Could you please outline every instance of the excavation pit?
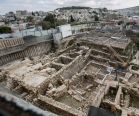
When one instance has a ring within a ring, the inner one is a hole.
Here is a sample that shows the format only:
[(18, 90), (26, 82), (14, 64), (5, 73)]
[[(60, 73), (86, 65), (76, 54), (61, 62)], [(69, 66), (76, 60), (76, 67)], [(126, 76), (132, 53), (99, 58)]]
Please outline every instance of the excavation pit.
[(98, 57), (103, 58), (110, 58), (111, 55), (109, 54), (98, 50), (92, 49), (92, 50), (91, 54)]
[(53, 68), (57, 70), (55, 71), (59, 71), (63, 66), (60, 65), (55, 63), (51, 63), (50, 68)]
[(88, 64), (85, 70), (87, 74), (90, 74), (88, 75), (99, 73), (104, 75), (110, 73), (108, 72), (107, 71), (107, 67), (101, 64), (93, 62), (92, 62)]
[[(96, 77), (96, 79), (101, 80), (105, 79), (104, 78), (104, 75), (100, 74), (97, 74)], [(108, 77), (107, 78), (108, 80)]]
[(128, 106), (132, 107), (137, 108), (139, 109), (139, 97), (136, 97), (132, 95), (130, 95), (130, 100), (131, 98), (130, 103), (130, 105)]
[(96, 82), (94, 80), (92, 76), (84, 75), (85, 76), (80, 76), (78, 77), (71, 83), (70, 84), (67, 90), (67, 91), (63, 89), (64, 91), (62, 95), (58, 97), (52, 98), (59, 102), (64, 104), (81, 111), (87, 113), (92, 100), (94, 100), (97, 94), (98, 89), (99, 91), (98, 85), (100, 85)]
[(122, 111), (116, 108), (115, 107), (114, 105), (107, 103), (103, 102), (100, 104), (100, 108), (101, 108), (106, 111), (108, 112), (113, 116), (121, 116), (122, 112)]
[(118, 90), (118, 88), (110, 87), (108, 92), (105, 96), (104, 98), (109, 101), (114, 102), (115, 102), (116, 95)]
[[(111, 111), (113, 114), (111, 103), (107, 104), (103, 102), (107, 101), (114, 102), (118, 99), (117, 92), (121, 90), (111, 87), (109, 91), (108, 88), (110, 82), (115, 85), (118, 81), (113, 81), (116, 76), (115, 72), (110, 70), (111, 68), (116, 69), (116, 64), (120, 64), (118, 59), (112, 52), (108, 46), (105, 46), (105, 41), (107, 45), (108, 44), (107, 40), (111, 39), (107, 37), (100, 37), (99, 33), (97, 38), (91, 38), (95, 42), (88, 40), (90, 39), (85, 38), (85, 40), (79, 39), (74, 43), (70, 46), (65, 44), (59, 48), (65, 48), (59, 52), (57, 49), (57, 53), (53, 53), (49, 55), (41, 55), (35, 58), (32, 56), (30, 56), (31, 60), (27, 59), (20, 62), (20, 61), (11, 68), (13, 66), (7, 66), (8, 72), (7, 79), (15, 80), (8, 83), (12, 90), (13, 86), (13, 91), (18, 92), (22, 98), (32, 103), (36, 103), (36, 101), (43, 102), (40, 107), (45, 110), (49, 110), (57, 114), (64, 115), (85, 116), (81, 114), (87, 114), (90, 105), (93, 105), (99, 107), (100, 105), (103, 109)], [(119, 72), (117, 77), (125, 77), (125, 72)], [(114, 50), (118, 52), (124, 50), (121, 48), (120, 49), (113, 47)], [(133, 107), (137, 107), (134, 101), (129, 105), (130, 107), (133, 103)], [(18, 83), (17, 87), (14, 87), (14, 81)], [(108, 93), (104, 98), (105, 92), (108, 90)], [(126, 59), (119, 54), (121, 58)], [(28, 51), (26, 54), (31, 54)], [(103, 105), (106, 104), (106, 107)], [(6, 70), (6, 68), (3, 69)], [(37, 48), (32, 48), (35, 49)], [(132, 82), (132, 77), (131, 80)]]
[(68, 56), (72, 58), (75, 58), (80, 55), (77, 53), (68, 53), (70, 54), (65, 54)]
[(67, 93), (66, 93), (61, 97), (60, 97), (57, 99), (55, 100), (57, 101), (65, 104), (74, 108), (79, 109), (83, 104), (84, 106), (84, 103), (79, 101), (78, 101), (72, 97), (72, 96)]
[(67, 65), (68, 64), (73, 61), (71, 60), (73, 59), (70, 59), (66, 57), (59, 57), (57, 61), (55, 61), (55, 62)]
[(133, 90), (128, 90), (124, 88), (122, 90), (123, 94), (121, 96), (121, 102), (120, 102), (122, 107), (130, 108), (129, 107), (135, 108), (139, 108), (139, 96), (137, 92)]

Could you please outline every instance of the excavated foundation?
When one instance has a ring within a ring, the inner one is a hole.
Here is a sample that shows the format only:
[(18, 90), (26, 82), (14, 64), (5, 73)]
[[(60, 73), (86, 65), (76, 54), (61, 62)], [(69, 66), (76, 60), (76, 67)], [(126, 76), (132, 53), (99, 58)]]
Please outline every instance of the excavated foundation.
[[(139, 103), (137, 102), (139, 97), (138, 96), (137, 91), (133, 90), (133, 86), (137, 88), (138, 79), (138, 75), (130, 73), (127, 67), (123, 69), (119, 66), (123, 66), (123, 62), (128, 61), (128, 57), (124, 53), (130, 42), (128, 41), (122, 41), (114, 45), (115, 42), (121, 40), (113, 40), (112, 38), (102, 37), (97, 38), (89, 37), (85, 39), (81, 38), (78, 40), (70, 42), (65, 41), (61, 44), (60, 48), (64, 49), (58, 49), (56, 53), (49, 53), (51, 45), (44, 42), (25, 48), (22, 52), (22, 60), (19, 54), (17, 56), (18, 52), (14, 53), (17, 59), (19, 59), (2, 66), (0, 71), (1, 73), (0, 77), (1, 83), (0, 82), (1, 89), (6, 92), (12, 94), (21, 98), (35, 105), (40, 108), (54, 113), (58, 115), (69, 116), (86, 116), (91, 105), (100, 108), (109, 112), (115, 116), (131, 116), (133, 110), (137, 108), (135, 114), (138, 114)], [(6, 58), (5, 61), (9, 61), (10, 57), (14, 59), (12, 56), (13, 53), (9, 55), (9, 59)], [(113, 46), (109, 47), (107, 41), (109, 41)], [(104, 40), (106, 42), (101, 42)]]

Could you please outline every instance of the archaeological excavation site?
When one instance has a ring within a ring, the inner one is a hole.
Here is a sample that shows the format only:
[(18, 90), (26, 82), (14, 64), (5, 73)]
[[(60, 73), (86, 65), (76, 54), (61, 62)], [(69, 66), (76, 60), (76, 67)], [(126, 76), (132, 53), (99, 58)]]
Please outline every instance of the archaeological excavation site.
[(137, 55), (137, 47), (135, 43), (121, 32), (103, 32), (95, 30), (91, 30), (80, 34), (75, 34), (71, 36), (64, 38), (57, 42), (51, 37), (41, 36), (43, 37), (28, 36), (16, 39), (8, 39), (0, 40), (0, 100), (1, 114), (8, 116), (19, 116), (19, 114), (22, 116), (59, 116), (57, 115), (66, 116), (139, 116), (139, 59)]

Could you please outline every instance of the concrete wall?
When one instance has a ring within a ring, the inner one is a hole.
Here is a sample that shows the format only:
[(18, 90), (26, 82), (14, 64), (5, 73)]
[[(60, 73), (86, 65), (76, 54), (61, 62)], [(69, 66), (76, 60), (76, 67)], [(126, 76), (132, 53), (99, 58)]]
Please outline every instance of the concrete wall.
[(12, 61), (22, 58), (26, 57), (30, 57), (40, 55), (46, 53), (48, 53), (51, 49), (51, 43), (49, 42), (44, 42), (40, 43), (36, 45), (30, 46), (25, 49), (22, 51), (17, 52), (9, 54), (2, 56), (0, 56), (0, 65), (3, 65)]
[(72, 34), (76, 34), (80, 33), (81, 29), (94, 28), (96, 24), (97, 25), (98, 24), (92, 23), (88, 24), (84, 24), (76, 25), (72, 26), (71, 31), (72, 29)]
[(70, 24), (66, 24), (68, 25), (63, 25), (59, 26), (59, 30), (62, 34), (63, 39), (64, 38), (72, 35), (71, 26)]
[(7, 34), (3, 35), (5, 34), (0, 34), (0, 37), (3, 38), (11, 36), (16, 37), (22, 37), (31, 35), (34, 36), (39, 36), (37, 37), (43, 36), (50, 35), (57, 32), (57, 29), (41, 30), (43, 29), (36, 30), (35, 28), (31, 28), (33, 29), (26, 29), (21, 31), (17, 30), (15, 30), (17, 31), (11, 34)]
[(3, 49), (9, 47), (20, 45), (24, 44), (24, 40), (21, 38), (11, 38), (9, 39), (0, 39), (0, 49)]
[(40, 37), (27, 37), (23, 39), (24, 38), (20, 38), (4, 39), (0, 40), (0, 65), (2, 65), (15, 60), (26, 57), (30, 57), (40, 55), (46, 53), (51, 50), (51, 37), (53, 36), (42, 36)]
[(60, 45), (62, 38), (62, 33), (55, 33), (57, 34), (53, 34), (54, 42), (56, 45)]

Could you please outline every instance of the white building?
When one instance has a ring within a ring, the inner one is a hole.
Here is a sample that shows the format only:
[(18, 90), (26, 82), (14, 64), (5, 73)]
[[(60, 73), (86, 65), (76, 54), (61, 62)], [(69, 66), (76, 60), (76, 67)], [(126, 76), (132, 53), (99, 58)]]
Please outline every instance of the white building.
[(0, 21), (0, 26), (4, 26), (5, 24), (5, 23)]
[(139, 23), (139, 16), (133, 16), (128, 19), (131, 21), (133, 21), (137, 23), (138, 25)]
[(17, 12), (16, 10), (16, 15), (19, 16), (23, 16), (27, 15), (27, 11), (26, 10), (22, 11), (23, 10), (18, 10)]
[(65, 25), (58, 26), (58, 27), (59, 32), (61, 32), (63, 38), (67, 37), (72, 35), (72, 32), (71, 25), (69, 24)]

